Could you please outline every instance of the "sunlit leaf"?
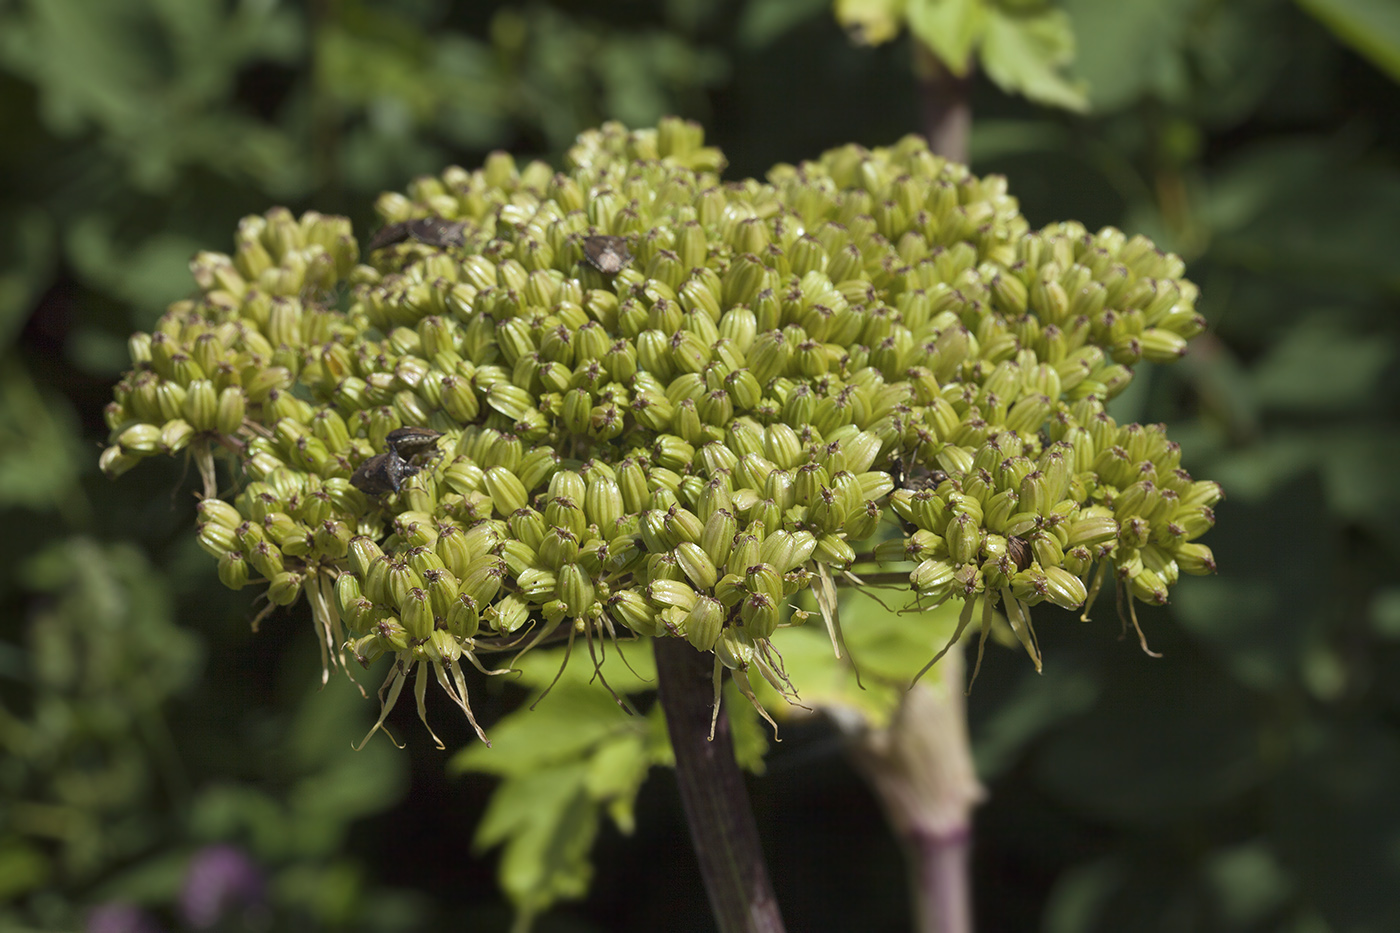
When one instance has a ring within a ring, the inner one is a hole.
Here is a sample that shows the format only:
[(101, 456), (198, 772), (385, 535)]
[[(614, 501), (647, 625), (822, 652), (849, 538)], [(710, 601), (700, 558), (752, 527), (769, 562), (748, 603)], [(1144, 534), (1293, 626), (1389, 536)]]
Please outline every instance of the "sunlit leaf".
[(1033, 101), (1074, 111), (1087, 111), (1088, 101), (1083, 83), (1066, 77), (1062, 70), (1074, 58), (1075, 38), (1068, 17), (1060, 10), (1049, 10), (1030, 16), (1008, 15), (992, 7), (988, 12), (981, 62), (988, 76), (1005, 91), (1023, 94)]

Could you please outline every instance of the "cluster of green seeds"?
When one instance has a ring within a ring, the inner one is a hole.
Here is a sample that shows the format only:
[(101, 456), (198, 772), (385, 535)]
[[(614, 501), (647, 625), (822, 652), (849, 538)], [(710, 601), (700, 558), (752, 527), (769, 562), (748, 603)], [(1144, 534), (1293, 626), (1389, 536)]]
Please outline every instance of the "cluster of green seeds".
[[(172, 306), (150, 334), (131, 338), (132, 371), (116, 386), (103, 469), (115, 476), (150, 454), (190, 451), (206, 480), (198, 535), (229, 587), (265, 583), (272, 605), (309, 599), (327, 657), (396, 658), (384, 690), (386, 711), (416, 666), (419, 706), (430, 675), (471, 715), (459, 661), (502, 646), (534, 644), (562, 627), (585, 636), (682, 637), (736, 673), (753, 669), (790, 693), (770, 636), (806, 618), (790, 605), (807, 588), (831, 617), (836, 582), (858, 582), (858, 564), (912, 561), (911, 591), (922, 604), (965, 599), (964, 626), (981, 597), (984, 638), (998, 604), (1039, 664), (1027, 607), (1043, 600), (1076, 609), (1109, 578), (1135, 599), (1161, 604), (1180, 573), (1212, 572), (1211, 552), (1195, 541), (1212, 523), (1219, 486), (1190, 479), (1160, 426), (1117, 425), (1103, 410), (1141, 360), (1172, 362), (1204, 325), (1179, 259), (1111, 228), (1093, 234), (1070, 222), (1031, 232), (1000, 177), (978, 178), (910, 137), (885, 150), (848, 146), (756, 181), (720, 182), (721, 157), (693, 125), (670, 119), (651, 131), (609, 125), (581, 136), (563, 172), (496, 154), (477, 172), (453, 168), (379, 200), (387, 231), (365, 257), (344, 219), (276, 210), (241, 223), (233, 256), (203, 253), (192, 263), (200, 295)], [(219, 498), (217, 458), (228, 459), (234, 493)]]

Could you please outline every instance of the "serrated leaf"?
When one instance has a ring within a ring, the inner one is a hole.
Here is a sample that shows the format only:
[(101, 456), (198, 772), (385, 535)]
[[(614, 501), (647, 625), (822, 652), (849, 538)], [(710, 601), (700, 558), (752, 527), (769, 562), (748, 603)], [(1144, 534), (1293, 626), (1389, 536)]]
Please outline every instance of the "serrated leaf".
[(1070, 81), (1062, 70), (1073, 59), (1075, 44), (1073, 31), (1068, 17), (1061, 10), (1049, 10), (1030, 16), (1011, 15), (992, 8), (987, 10), (984, 39), (981, 50), (981, 65), (990, 78), (1005, 91), (1022, 94), (1034, 101), (1079, 112), (1088, 110), (1086, 89), (1082, 81)]
[(915, 36), (934, 52), (945, 67), (955, 75), (966, 76), (972, 65), (972, 54), (982, 40), (992, 13), (982, 0), (910, 0), (906, 12), (908, 27)]

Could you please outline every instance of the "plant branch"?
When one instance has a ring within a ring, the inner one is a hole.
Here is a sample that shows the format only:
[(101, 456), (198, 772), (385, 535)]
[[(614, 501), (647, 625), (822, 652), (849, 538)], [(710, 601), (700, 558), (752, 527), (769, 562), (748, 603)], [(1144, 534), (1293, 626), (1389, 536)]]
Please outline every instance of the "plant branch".
[(875, 790), (893, 829), (903, 842), (909, 864), (918, 933), (969, 933), (972, 929), (971, 895), (968, 872), (971, 836), (971, 808), (986, 795), (976, 777), (969, 746), (962, 690), (964, 671), (960, 646), (955, 646), (940, 660), (938, 681), (924, 680), (909, 690), (888, 727), (848, 729), (847, 734), (854, 762)]
[(923, 130), (933, 152), (951, 160), (964, 163), (968, 161), (968, 149), (971, 121), (969, 93), (972, 81), (971, 74), (960, 76), (952, 74), (940, 60), (921, 42), (915, 42), (915, 71), (918, 77), (921, 103)]
[(714, 655), (697, 651), (684, 639), (661, 637), (653, 639), (659, 694), (675, 756), (679, 791), (716, 924), (721, 933), (783, 933), (784, 927), (772, 888), (743, 778), (733, 754), (733, 741), (727, 714), (721, 707), (712, 742), (709, 738), (712, 709)]

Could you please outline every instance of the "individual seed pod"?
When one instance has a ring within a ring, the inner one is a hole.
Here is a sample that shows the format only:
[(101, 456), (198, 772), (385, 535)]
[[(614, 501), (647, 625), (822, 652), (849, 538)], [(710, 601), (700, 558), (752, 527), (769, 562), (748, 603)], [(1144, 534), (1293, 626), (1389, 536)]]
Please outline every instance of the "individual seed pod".
[(138, 455), (155, 453), (159, 446), (161, 435), (161, 428), (153, 424), (135, 424), (125, 429), (117, 436), (116, 441), (122, 452), (131, 455)]
[(354, 574), (362, 580), (367, 577), (371, 565), (377, 560), (385, 556), (379, 545), (372, 539), (364, 535), (352, 537), (348, 549), (348, 555), (350, 567)]
[(434, 548), (443, 565), (459, 578), (465, 571), (473, 556), (472, 552), (468, 549), (466, 533), (456, 525), (448, 524), (440, 529)]
[(314, 548), (316, 552), (333, 560), (338, 560), (346, 555), (352, 535), (350, 528), (343, 522), (335, 520), (325, 520), (316, 527), (312, 535)]
[(505, 562), (507, 574), (512, 577), (517, 577), (528, 569), (542, 569), (543, 562), (538, 553), (523, 542), (513, 539), (502, 542), (493, 552)]
[(415, 588), (421, 588), (423, 582), (420, 574), (401, 556), (396, 555), (387, 561), (383, 587), (384, 593), (388, 597), (384, 601), (387, 605), (401, 606), (408, 592)]
[(636, 634), (645, 637), (653, 637), (661, 634), (659, 614), (643, 595), (634, 590), (628, 589), (613, 594), (607, 601), (607, 611), (612, 618)]
[(458, 593), (451, 601), (446, 612), (443, 616), (446, 631), (456, 638), (471, 639), (480, 631), (480, 607), (472, 598), (464, 593)]
[(373, 634), (381, 650), (396, 652), (406, 651), (409, 646), (409, 636), (402, 623), (397, 616), (387, 614), (374, 624)]
[(1176, 546), (1173, 555), (1181, 571), (1193, 575), (1206, 575), (1216, 573), (1217, 567), (1213, 554), (1209, 547), (1195, 542), (1185, 542)]
[[(1043, 567), (1061, 566), (1064, 561), (1064, 549), (1057, 537), (1052, 533), (1041, 531), (1031, 535), (1029, 542), (1033, 558)], [(1011, 541), (1024, 540), (1015, 536)]]
[(941, 600), (951, 594), (957, 582), (956, 573), (956, 566), (951, 560), (945, 559), (926, 559), (910, 573), (911, 586), (919, 595), (936, 600)]
[(779, 619), (779, 603), (765, 592), (750, 592), (739, 604), (739, 618), (746, 632), (754, 639), (769, 638), (776, 629)]
[(421, 587), (413, 587), (406, 592), (398, 604), (399, 618), (410, 639), (419, 642), (426, 640), (433, 632), (435, 624), (433, 611), (430, 598), (427, 592)]
[(283, 570), (283, 556), (281, 550), (275, 545), (263, 540), (255, 543), (247, 556), (249, 561), (262, 577), (270, 580)]
[(666, 513), (658, 508), (641, 512), (639, 530), (644, 545), (648, 553), (657, 554), (672, 550), (679, 541), (666, 526)]
[(563, 496), (556, 496), (547, 503), (544, 514), (546, 525), (552, 527), (568, 528), (579, 539), (584, 534), (587, 524), (583, 511), (573, 499)]
[(760, 537), (753, 533), (745, 532), (738, 535), (735, 539), (733, 549), (729, 554), (724, 566), (727, 572), (742, 576), (750, 566), (760, 563), (761, 543)]
[(679, 580), (653, 580), (645, 587), (645, 595), (651, 602), (661, 608), (674, 606), (686, 612), (693, 608), (698, 598), (694, 589), (689, 585)]
[(704, 532), (704, 525), (694, 513), (682, 507), (675, 506), (667, 510), (665, 521), (665, 526), (671, 537), (678, 541), (687, 541), (698, 544), (701, 540)]
[(723, 604), (711, 597), (700, 597), (686, 616), (682, 625), (687, 640), (699, 651), (708, 651), (712, 649), (722, 633), (726, 613)]
[(750, 593), (765, 593), (776, 603), (780, 602), (783, 596), (783, 585), (782, 574), (772, 565), (765, 562), (761, 562), (746, 568), (744, 575), (745, 586)]
[(716, 565), (699, 544), (683, 541), (676, 547), (674, 552), (677, 564), (698, 590), (709, 590), (714, 586), (719, 576)]
[(595, 599), (595, 589), (593, 581), (582, 567), (574, 562), (563, 566), (559, 571), (556, 592), (568, 615), (577, 618), (581, 617), (593, 606)]
[(845, 520), (845, 508), (835, 490), (828, 486), (820, 489), (817, 495), (807, 502), (805, 523), (815, 532), (824, 535), (842, 530)]
[(483, 481), (494, 505), (496, 513), (504, 518), (528, 505), (527, 491), (519, 478), (505, 467), (493, 466), (484, 472)]
[(572, 563), (576, 560), (579, 552), (579, 538), (567, 528), (559, 527), (550, 527), (544, 534), (537, 550), (540, 559), (546, 567), (557, 570), (565, 564)]
[(472, 598), (478, 606), (485, 606), (490, 604), (500, 590), (505, 572), (505, 563), (501, 559), (491, 555), (481, 555), (473, 559), (468, 565), (464, 574), (459, 575), (462, 593)]
[(207, 431), (215, 428), (218, 420), (218, 399), (213, 382), (203, 378), (194, 380), (189, 383), (182, 407), (184, 418), (195, 431)]
[(538, 550), (548, 528), (543, 515), (534, 509), (524, 508), (512, 513), (507, 523), (511, 533), (514, 538), (524, 543), (532, 549)]
[(855, 561), (856, 555), (852, 547), (842, 538), (834, 534), (824, 534), (816, 537), (816, 544), (812, 557), (819, 562), (840, 568), (848, 567)]
[(217, 498), (209, 497), (200, 500), (197, 505), (196, 510), (201, 520), (219, 525), (231, 530), (236, 528), (243, 523), (244, 519), (240, 512), (233, 506)]
[(218, 563), (218, 573), (220, 581), (227, 587), (234, 590), (240, 589), (248, 583), (250, 574), (249, 563), (240, 550), (231, 550), (219, 555)]
[(973, 517), (965, 512), (954, 516), (948, 523), (945, 535), (951, 559), (958, 564), (964, 564), (974, 560), (982, 542), (981, 531)]
[(1035, 556), (1030, 542), (1019, 536), (1013, 535), (1006, 538), (1006, 554), (1018, 572), (1023, 571), (1029, 567)]
[(1156, 605), (1164, 605), (1168, 600), (1168, 588), (1160, 575), (1152, 570), (1144, 568), (1129, 578), (1129, 589), (1134, 597), (1144, 602)]
[(699, 543), (708, 558), (717, 566), (725, 564), (734, 545), (734, 539), (738, 529), (737, 519), (730, 509), (718, 509), (712, 513), (705, 523)]
[(407, 551), (405, 557), (409, 566), (421, 576), (432, 570), (445, 569), (445, 565), (433, 549), (430, 542), (426, 544), (416, 544)]
[(551, 477), (547, 492), (551, 498), (565, 497), (575, 503), (584, 502), (586, 495), (586, 481), (576, 472), (568, 470), (557, 472)]
[(282, 606), (290, 606), (298, 599), (301, 594), (305, 577), (303, 573), (296, 571), (280, 571), (271, 578), (267, 592), (269, 600), (275, 605)]

